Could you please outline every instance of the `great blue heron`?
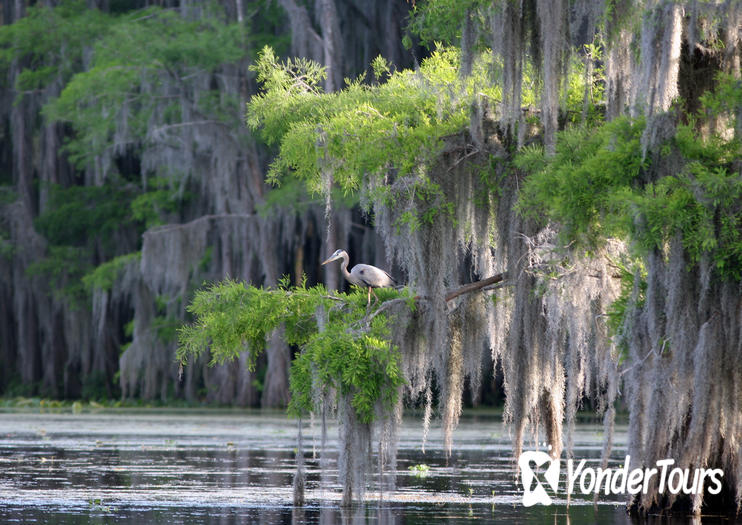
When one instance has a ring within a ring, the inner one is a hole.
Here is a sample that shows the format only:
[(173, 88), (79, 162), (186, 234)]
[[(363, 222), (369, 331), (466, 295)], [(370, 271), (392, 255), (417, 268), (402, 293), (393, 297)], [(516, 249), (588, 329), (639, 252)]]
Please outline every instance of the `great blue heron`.
[(372, 292), (376, 302), (378, 298), (372, 288), (391, 287), (397, 283), (387, 272), (375, 266), (364, 264), (357, 264), (348, 272), (349, 256), (345, 250), (338, 249), (325, 261), (320, 264), (324, 265), (328, 263), (342, 258), (343, 260), (341, 267), (344, 277), (351, 283), (368, 289), (368, 299), (367, 306), (369, 305)]

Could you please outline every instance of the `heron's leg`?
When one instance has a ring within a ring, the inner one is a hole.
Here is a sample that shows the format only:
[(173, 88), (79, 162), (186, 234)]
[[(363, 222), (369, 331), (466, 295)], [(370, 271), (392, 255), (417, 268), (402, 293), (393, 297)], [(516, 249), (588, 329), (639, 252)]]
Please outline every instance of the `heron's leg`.
[(371, 287), (369, 287), (370, 292), (373, 294), (374, 298), (374, 306), (379, 300), (379, 299), (377, 295), (375, 293)]
[(369, 286), (367, 289), (367, 297), (368, 295), (367, 302), (367, 307), (369, 307), (371, 302), (371, 298), (372, 288)]

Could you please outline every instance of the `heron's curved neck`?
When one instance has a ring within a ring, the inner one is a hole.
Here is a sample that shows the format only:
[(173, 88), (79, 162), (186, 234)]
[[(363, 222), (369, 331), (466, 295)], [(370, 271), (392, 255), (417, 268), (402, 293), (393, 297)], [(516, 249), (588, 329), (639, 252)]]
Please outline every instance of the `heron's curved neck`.
[(341, 254), (343, 261), (341, 264), (341, 269), (344, 276), (347, 280), (352, 282), (352, 280), (348, 271), (349, 259), (347, 252), (343, 251)]

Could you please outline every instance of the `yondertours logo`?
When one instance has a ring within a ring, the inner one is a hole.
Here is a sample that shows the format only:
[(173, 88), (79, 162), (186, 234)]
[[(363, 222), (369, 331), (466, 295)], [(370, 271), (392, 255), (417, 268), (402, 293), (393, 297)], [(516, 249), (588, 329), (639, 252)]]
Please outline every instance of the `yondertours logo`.
[[(668, 491), (672, 494), (696, 494), (702, 492), (705, 487), (709, 494), (716, 495), (721, 491), (722, 486), (723, 470), (698, 468), (692, 471), (676, 467), (671, 469), (675, 463), (674, 459), (657, 460), (655, 467), (629, 469), (630, 456), (626, 456), (622, 466), (618, 468), (599, 468), (586, 467), (586, 460), (582, 459), (576, 466), (572, 459), (567, 460), (566, 486), (561, 489), (565, 495), (574, 494), (577, 490), (584, 495), (601, 493), (617, 495), (647, 493), (653, 479), (657, 482), (659, 494)], [(526, 451), (521, 454), (518, 463), (524, 491), (523, 498), (523, 505), (529, 507), (537, 504), (550, 505), (553, 500), (545, 488), (549, 487), (554, 495), (560, 492), (559, 481), (561, 466), (561, 461), (542, 451)]]
[(550, 505), (552, 501), (541, 482), (537, 479), (536, 472), (531, 467), (532, 462), (536, 468), (541, 467), (547, 463), (549, 464), (544, 473), (544, 477), (547, 483), (551, 488), (553, 492), (557, 491), (558, 487), (560, 468), (560, 461), (549, 456), (546, 452), (538, 451), (526, 451), (520, 455), (518, 463), (524, 489), (523, 502), (524, 506), (529, 507), (539, 503), (543, 505)]

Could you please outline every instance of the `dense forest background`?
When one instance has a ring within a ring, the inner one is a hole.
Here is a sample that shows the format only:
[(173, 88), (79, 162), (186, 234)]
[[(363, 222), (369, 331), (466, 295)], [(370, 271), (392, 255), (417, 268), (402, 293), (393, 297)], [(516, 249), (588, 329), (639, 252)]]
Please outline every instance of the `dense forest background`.
[(186, 318), (185, 307), (197, 286), (229, 276), (261, 285), (273, 285), (284, 274), (342, 288), (337, 270), (320, 274), (319, 259), (341, 245), (363, 261), (385, 265), (384, 249), (367, 218), (350, 198), (340, 203), (331, 215), (329, 238), (322, 204), (297, 185), (273, 189), (264, 182), (271, 149), (253, 136), (244, 124), (245, 102), (259, 90), (249, 66), (262, 46), (269, 44), (281, 54), (308, 57), (328, 66), (325, 90), (341, 89), (345, 78), (358, 76), (378, 54), (400, 68), (413, 66), (416, 52), (402, 45), (409, 5), (403, 1), (226, 1), (218, 2), (81, 1), (3, 2), (0, 65), (2, 69), (2, 212), (0, 274), (0, 392), (5, 395), (37, 395), (59, 398), (109, 398), (182, 399), (258, 406), (285, 406), (290, 349), (277, 337), (253, 373), (241, 361), (208, 369), (205, 363), (187, 368), (180, 382), (175, 358), (176, 330)]

